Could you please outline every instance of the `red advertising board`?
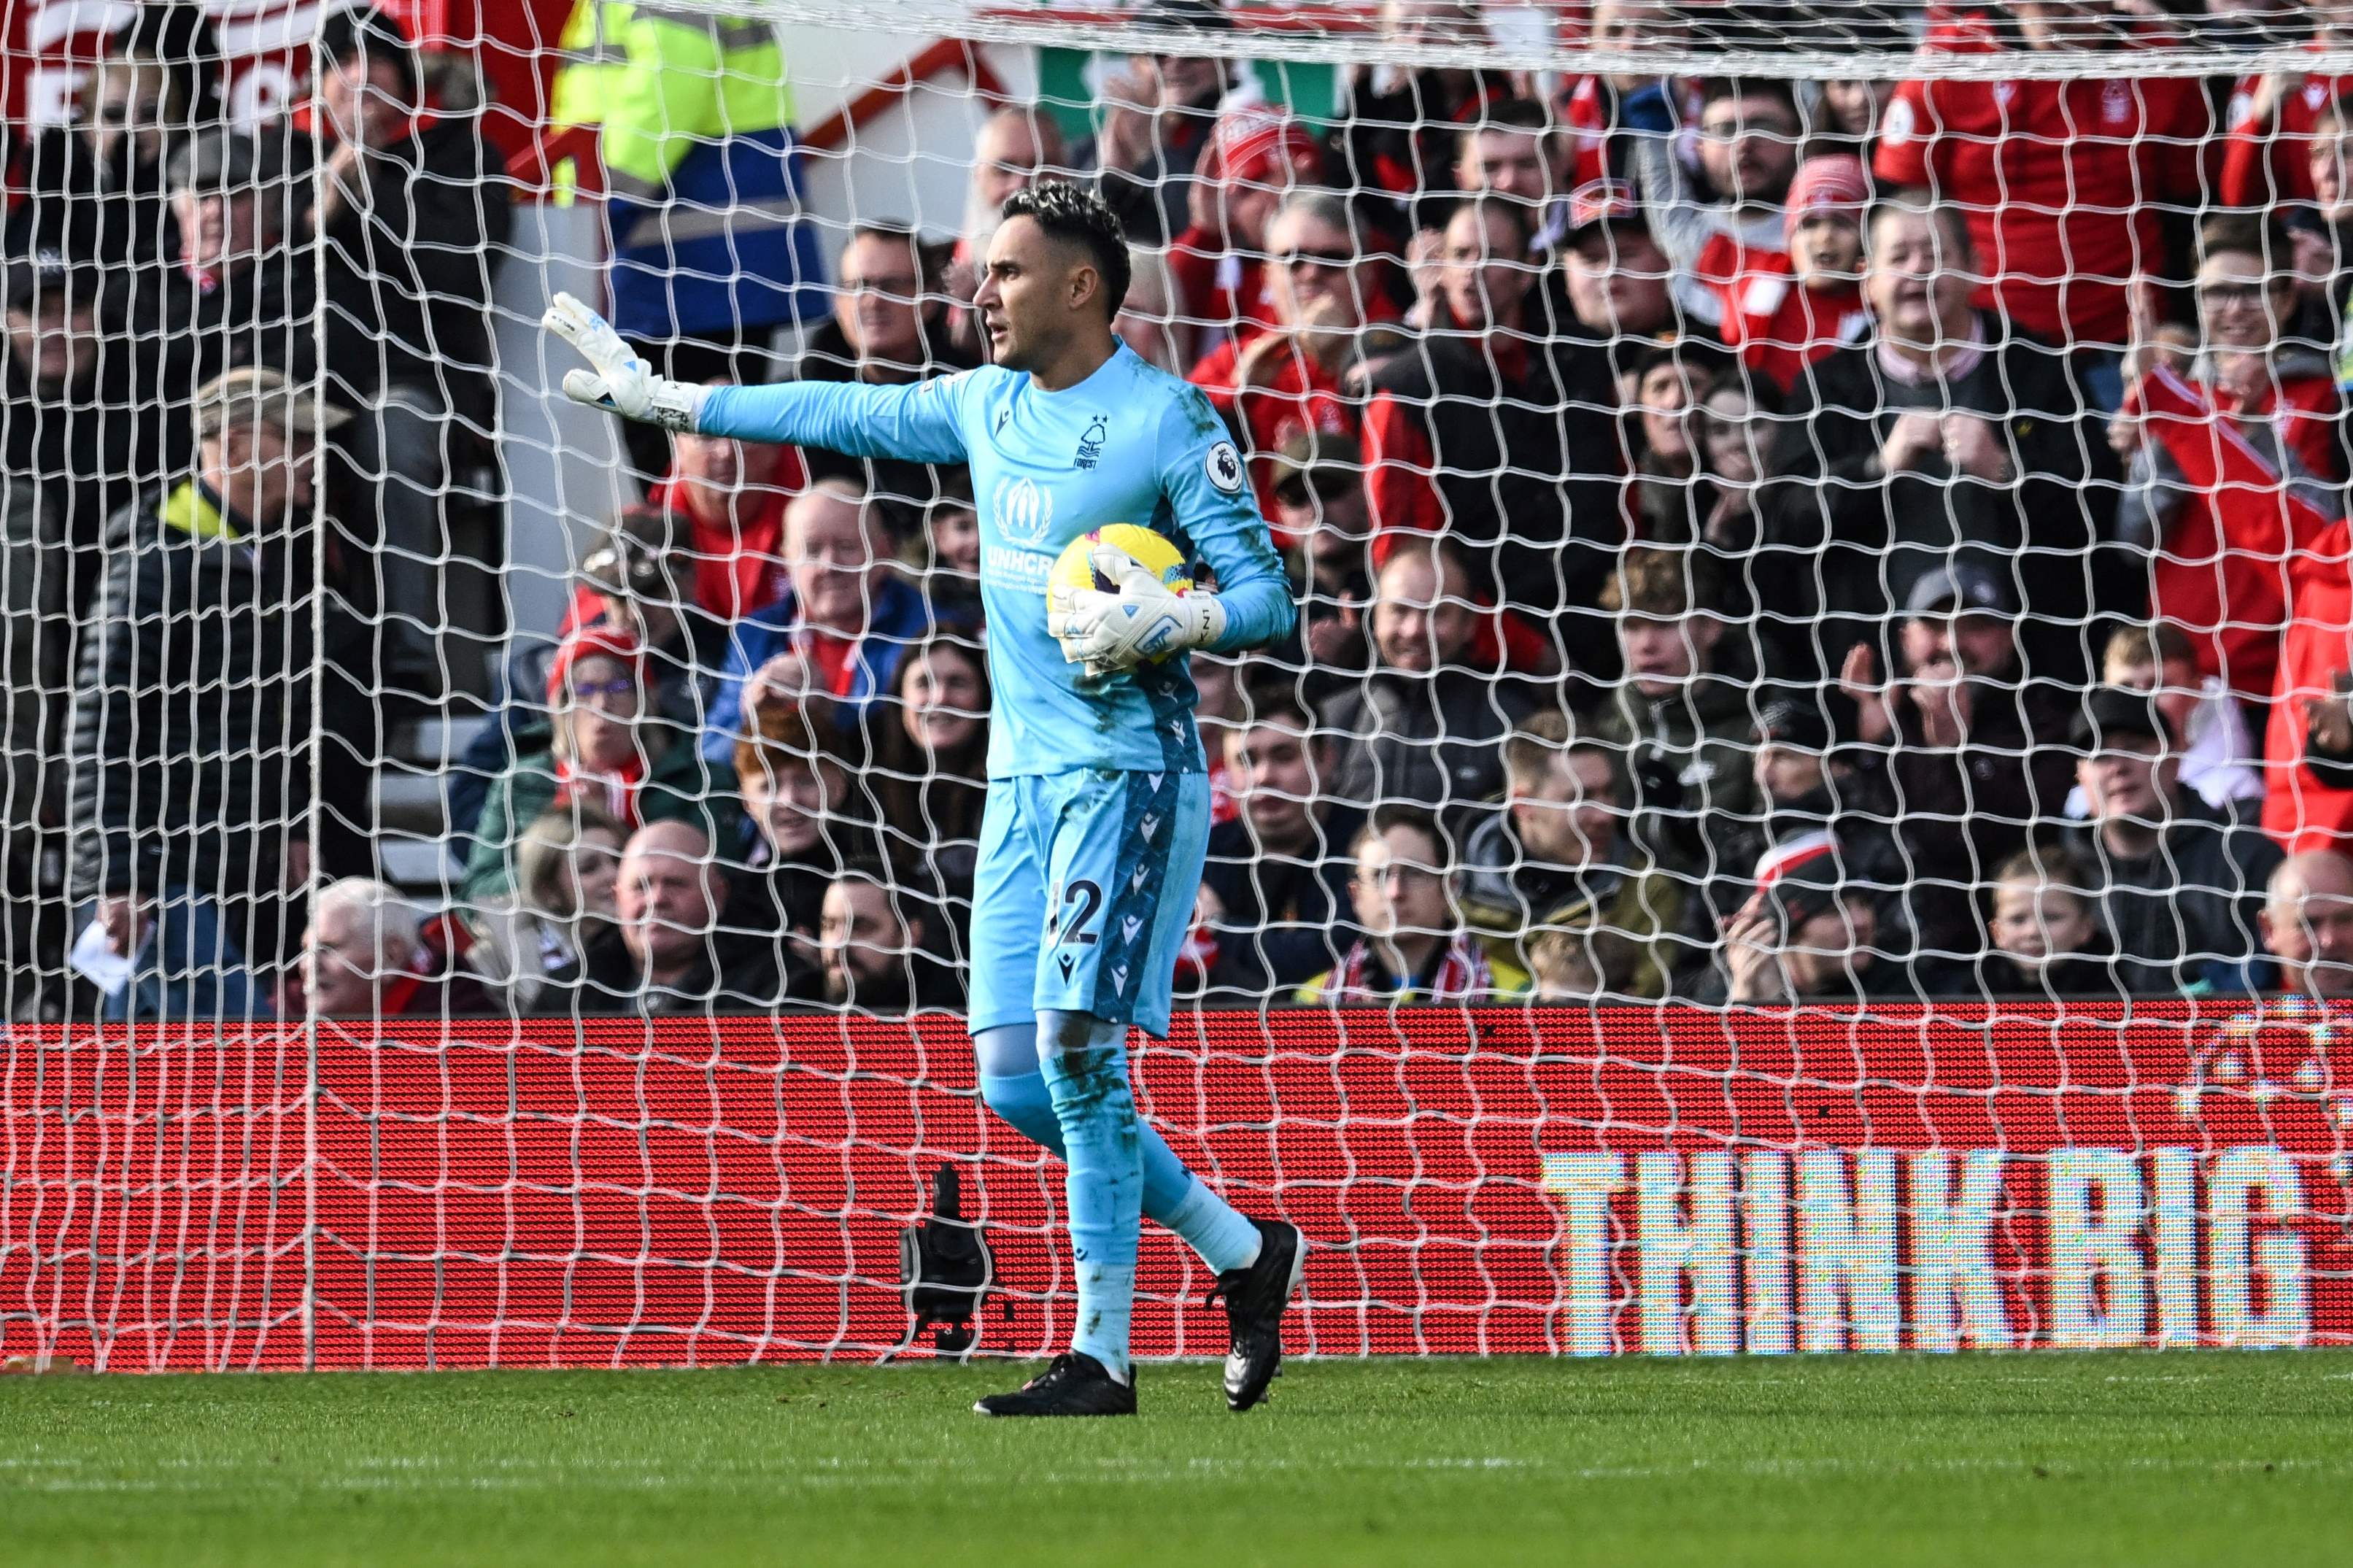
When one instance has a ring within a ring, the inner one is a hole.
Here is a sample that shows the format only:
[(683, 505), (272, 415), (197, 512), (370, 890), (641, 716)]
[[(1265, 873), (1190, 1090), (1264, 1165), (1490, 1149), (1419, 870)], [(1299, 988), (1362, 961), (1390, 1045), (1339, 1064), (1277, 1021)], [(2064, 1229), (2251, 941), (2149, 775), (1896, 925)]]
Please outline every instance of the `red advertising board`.
[[(1199, 1015), (1136, 1058), (1144, 1101), (1175, 1147), (1245, 1209), (1297, 1221), (1314, 1245), (1293, 1349), (1318, 1353), (1708, 1353), (1985, 1347), (2353, 1343), (2353, 1069), (2337, 1076), (2344, 1024), (2299, 1004), (2269, 1007), (1779, 1014), (1656, 1010)], [(902, 1336), (895, 1234), (917, 1216), (931, 1172), (952, 1161), (997, 1256), (1008, 1315), (989, 1310), (984, 1348), (1040, 1352), (1067, 1331), (1069, 1265), (1055, 1243), (1059, 1172), (978, 1106), (958, 1023), (790, 1018), (336, 1030), (266, 1027), (231, 1036), (14, 1029), (0, 1065), (0, 1355), (64, 1355), (113, 1368), (702, 1363), (872, 1354)], [(1222, 1325), (1199, 1268), (1156, 1232), (1145, 1239), (1138, 1346), (1147, 1355), (1221, 1352)]]

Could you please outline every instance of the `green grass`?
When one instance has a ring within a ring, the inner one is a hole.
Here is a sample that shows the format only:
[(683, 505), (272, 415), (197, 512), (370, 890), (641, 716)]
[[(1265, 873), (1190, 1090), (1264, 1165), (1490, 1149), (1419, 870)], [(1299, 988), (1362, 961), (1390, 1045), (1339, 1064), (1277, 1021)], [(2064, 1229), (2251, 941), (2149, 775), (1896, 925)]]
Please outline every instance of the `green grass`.
[(1211, 1366), (1146, 1367), (1139, 1421), (993, 1424), (966, 1414), (970, 1399), (1010, 1382), (1007, 1367), (599, 1373), (22, 1378), (0, 1380), (0, 1563), (169, 1564), (923, 1563), (949, 1568), (1073, 1564), (1724, 1563), (2132, 1563), (2336, 1560), (2353, 1520), (2353, 1354), (2312, 1353), (1833, 1359), (1727, 1362), (1294, 1363), (1270, 1407), (1241, 1418), (1224, 1413)]

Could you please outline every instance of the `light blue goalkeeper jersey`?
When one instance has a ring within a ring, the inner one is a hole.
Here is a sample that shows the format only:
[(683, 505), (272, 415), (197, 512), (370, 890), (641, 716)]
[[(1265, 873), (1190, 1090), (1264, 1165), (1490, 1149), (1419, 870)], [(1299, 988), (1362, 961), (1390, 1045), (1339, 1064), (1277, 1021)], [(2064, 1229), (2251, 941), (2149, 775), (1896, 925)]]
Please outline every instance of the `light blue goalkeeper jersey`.
[(982, 538), (981, 579), (994, 699), (988, 765), (992, 778), (1094, 768), (1145, 772), (1204, 770), (1188, 660), (1180, 656), (1096, 679), (1084, 677), (1047, 630), (1046, 581), (1060, 551), (1081, 533), (1119, 522), (1148, 525), (1213, 573), (1229, 623), (1215, 652), (1235, 652), (1287, 636), (1295, 617), (1287, 583), (1227, 429), (1198, 389), (1153, 366), (1123, 345), (1084, 382), (1058, 393), (1040, 389), (1027, 374), (990, 366), (901, 387), (835, 383), (721, 387), (707, 395), (697, 421), (702, 434), (822, 447), (852, 456), (970, 465)]

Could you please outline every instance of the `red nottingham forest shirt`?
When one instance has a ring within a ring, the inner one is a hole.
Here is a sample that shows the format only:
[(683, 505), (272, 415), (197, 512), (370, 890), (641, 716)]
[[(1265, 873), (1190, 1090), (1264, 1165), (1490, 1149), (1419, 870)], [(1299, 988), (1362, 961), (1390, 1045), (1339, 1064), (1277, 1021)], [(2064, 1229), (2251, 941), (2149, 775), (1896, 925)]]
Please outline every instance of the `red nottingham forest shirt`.
[[(1978, 299), (2051, 342), (2121, 345), (2129, 341), (2129, 285), (2137, 276), (2161, 274), (2164, 258), (2158, 203), (2200, 200), (2212, 117), (2201, 80), (2107, 75), (2065, 80), (1909, 80), (1900, 87), (1883, 123), (1873, 170), (1881, 187), (1922, 186), (1963, 205), (1987, 284)], [(1956, 53), (1993, 53), (1999, 48), (1982, 22), (1960, 24), (1932, 44)], [(2129, 66), (2129, 50), (2113, 56), (2120, 74)]]

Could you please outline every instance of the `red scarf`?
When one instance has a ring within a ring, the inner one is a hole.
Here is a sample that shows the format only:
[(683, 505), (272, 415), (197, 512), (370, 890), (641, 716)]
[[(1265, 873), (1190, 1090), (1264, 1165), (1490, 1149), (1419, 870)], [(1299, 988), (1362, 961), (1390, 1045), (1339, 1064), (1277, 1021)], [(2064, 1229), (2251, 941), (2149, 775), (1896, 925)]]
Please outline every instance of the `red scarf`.
[(556, 762), (556, 804), (569, 804), (584, 799), (602, 809), (632, 831), (642, 825), (638, 811), (639, 795), (648, 772), (643, 755), (633, 755), (619, 770), (611, 773), (594, 773), (578, 770), (571, 761), (559, 757)]
[(649, 505), (669, 509), (690, 522), (694, 557), (696, 602), (711, 616), (731, 623), (775, 601), (783, 590), (785, 576), (782, 546), (785, 510), (791, 495), (806, 486), (807, 473), (797, 450), (786, 449), (776, 474), (765, 484), (742, 489), (731, 499), (732, 516), (712, 524), (702, 520), (688, 504), (690, 485), (674, 476), (655, 486), (648, 497)]
[(1426, 988), (1420, 986), (1413, 976), (1402, 977), (1407, 983), (1397, 990), (1382, 990), (1370, 983), (1375, 969), (1370, 942), (1360, 940), (1351, 947), (1335, 973), (1334, 983), (1324, 1000), (1341, 1004), (1440, 1003), (1489, 996), (1496, 990), (1493, 971), (1481, 947), (1467, 934), (1458, 934), (1449, 942)]

